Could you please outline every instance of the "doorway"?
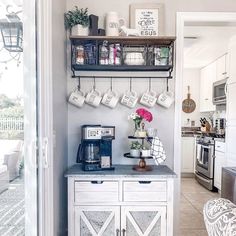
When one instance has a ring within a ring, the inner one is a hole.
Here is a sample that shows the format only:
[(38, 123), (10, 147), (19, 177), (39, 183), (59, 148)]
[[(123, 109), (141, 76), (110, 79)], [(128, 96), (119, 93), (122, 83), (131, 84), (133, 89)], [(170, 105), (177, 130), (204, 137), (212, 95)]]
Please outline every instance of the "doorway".
[[(196, 68), (186, 69), (186, 46), (191, 48), (191, 45), (196, 44), (199, 39), (200, 31), (205, 28), (209, 27), (213, 27), (212, 29), (208, 28), (208, 35), (212, 33), (214, 28), (216, 29), (223, 27), (227, 28), (236, 26), (236, 13), (222, 13), (186, 12), (184, 13), (177, 13), (177, 36), (176, 69), (176, 99), (175, 124), (175, 164), (174, 164), (176, 173), (181, 177), (181, 170), (183, 173), (183, 166), (186, 172), (191, 169), (192, 175), (187, 177), (194, 177), (195, 173), (195, 163), (197, 159), (196, 152), (196, 139), (190, 140), (192, 137), (181, 137), (183, 133), (182, 127), (189, 128), (184, 131), (192, 131), (192, 127), (193, 125), (200, 128), (200, 134), (202, 125), (198, 124), (200, 119), (205, 117), (208, 118), (213, 116), (214, 112), (209, 108), (210, 114), (204, 112), (205, 108), (201, 109), (203, 113), (200, 112), (194, 116), (183, 115), (182, 108), (182, 102), (187, 93), (187, 87), (191, 82), (184, 79), (186, 77), (194, 77), (201, 78), (201, 71), (199, 71), (211, 63), (209, 62), (204, 65), (199, 66), (200, 70)], [(179, 178), (179, 192), (182, 193), (182, 200), (179, 205), (180, 212), (183, 216), (184, 209), (190, 210), (190, 216), (191, 214), (191, 207), (196, 208), (193, 210), (198, 210), (197, 214), (202, 214), (202, 204), (215, 195), (197, 183), (194, 178), (183, 179)], [(201, 202), (201, 206), (194, 206), (194, 202), (196, 199), (191, 198), (191, 194), (195, 194), (201, 192), (204, 197)], [(189, 152), (192, 151), (194, 156), (191, 162), (187, 162), (182, 159), (184, 147), (189, 149), (185, 151), (186, 156), (189, 156)], [(195, 51), (195, 58), (205, 48), (201, 47)], [(186, 231), (196, 233), (197, 228), (191, 227)], [(202, 88), (194, 84), (191, 91), (194, 94), (196, 88), (200, 89)], [(181, 227), (181, 221), (184, 220), (180, 218), (179, 222), (180, 228), (182, 227), (182, 234), (184, 231), (183, 224)], [(204, 224), (198, 229), (203, 231), (202, 232), (206, 233), (204, 229)], [(214, 55), (217, 59), (225, 53), (220, 52), (218, 56)], [(188, 65), (192, 62), (190, 56), (188, 59)], [(209, 86), (208, 93), (212, 91), (212, 86)], [(213, 38), (211, 44), (214, 44), (217, 40)], [(202, 57), (200, 61), (203, 62), (206, 58)], [(195, 95), (195, 100), (200, 100), (201, 96), (196, 99), (196, 93)], [(196, 34), (190, 34), (191, 29)], [(212, 122), (209, 118), (208, 123)], [(187, 50), (191, 53), (194, 51)], [(210, 62), (214, 62), (213, 58)], [(200, 106), (199, 101), (198, 106), (199, 108)], [(195, 121), (192, 124), (191, 121)], [(213, 127), (216, 124), (212, 124)], [(184, 200), (190, 200), (187, 202)]]

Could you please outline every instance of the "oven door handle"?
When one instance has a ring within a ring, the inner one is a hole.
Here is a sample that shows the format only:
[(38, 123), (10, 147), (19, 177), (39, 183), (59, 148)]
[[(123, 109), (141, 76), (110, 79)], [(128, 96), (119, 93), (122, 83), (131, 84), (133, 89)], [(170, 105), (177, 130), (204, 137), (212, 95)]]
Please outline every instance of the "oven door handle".
[(202, 148), (209, 149), (211, 149), (213, 145), (209, 146), (211, 145), (208, 146), (202, 145), (201, 144)]
[(210, 180), (208, 180), (202, 177), (198, 174), (197, 173), (197, 177), (203, 181), (209, 183), (210, 183)]

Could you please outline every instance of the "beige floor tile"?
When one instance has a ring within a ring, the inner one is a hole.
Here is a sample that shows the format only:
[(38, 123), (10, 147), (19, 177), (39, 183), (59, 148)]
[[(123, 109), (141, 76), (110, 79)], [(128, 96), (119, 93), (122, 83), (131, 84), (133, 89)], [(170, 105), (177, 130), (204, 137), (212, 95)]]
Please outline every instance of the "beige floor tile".
[(206, 189), (202, 186), (193, 178), (181, 178), (181, 196), (180, 219), (180, 234), (177, 236), (207, 236), (207, 234), (203, 217), (203, 206), (209, 199), (221, 197), (218, 193), (214, 193)]
[(180, 230), (180, 232), (178, 236), (208, 236), (207, 231), (205, 230), (187, 230), (184, 229)]
[(198, 209), (193, 206), (192, 204), (188, 203), (183, 203), (182, 205), (181, 203), (181, 207), (180, 211), (182, 212), (186, 212), (199, 213)]
[(180, 214), (180, 229), (192, 229), (205, 230), (205, 224), (203, 218), (203, 216), (197, 211), (187, 212), (189, 211), (181, 211)]

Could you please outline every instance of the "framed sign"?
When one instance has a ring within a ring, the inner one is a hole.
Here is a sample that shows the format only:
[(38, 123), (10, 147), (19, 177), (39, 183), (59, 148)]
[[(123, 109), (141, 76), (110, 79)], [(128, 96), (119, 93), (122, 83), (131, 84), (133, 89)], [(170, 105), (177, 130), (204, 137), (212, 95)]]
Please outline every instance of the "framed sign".
[(140, 33), (140, 36), (159, 36), (164, 34), (164, 29), (163, 24), (164, 24), (163, 20), (164, 16), (164, 5), (162, 4), (157, 4), (153, 3), (149, 4), (147, 3), (143, 3), (145, 4), (131, 4), (130, 7), (130, 27), (133, 28), (138, 29)]

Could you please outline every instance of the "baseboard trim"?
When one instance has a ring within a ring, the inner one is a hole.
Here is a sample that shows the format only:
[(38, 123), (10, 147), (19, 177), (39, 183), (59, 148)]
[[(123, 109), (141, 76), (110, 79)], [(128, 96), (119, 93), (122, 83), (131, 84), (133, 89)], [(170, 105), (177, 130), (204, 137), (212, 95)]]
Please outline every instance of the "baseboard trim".
[(193, 173), (181, 173), (181, 178), (194, 178), (195, 176), (195, 174)]

